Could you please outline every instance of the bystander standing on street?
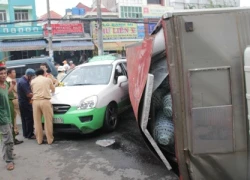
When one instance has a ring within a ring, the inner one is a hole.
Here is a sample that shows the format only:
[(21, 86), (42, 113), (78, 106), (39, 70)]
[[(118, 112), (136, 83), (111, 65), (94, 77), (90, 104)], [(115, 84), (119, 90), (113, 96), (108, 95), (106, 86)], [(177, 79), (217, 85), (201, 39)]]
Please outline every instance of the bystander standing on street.
[(4, 160), (7, 164), (7, 170), (14, 170), (13, 153), (14, 145), (12, 131), (11, 115), (9, 102), (8, 91), (8, 86), (6, 82), (7, 72), (5, 67), (0, 67), (0, 132), (2, 136), (3, 146), (2, 150), (3, 154), (3, 158)]
[(55, 63), (55, 67), (57, 71), (59, 69), (57, 68), (61, 65), (59, 63)]
[(16, 95), (15, 97), (14, 90), (16, 86), (16, 81), (14, 80), (15, 76), (15, 74), (16, 74), (14, 69), (8, 69), (7, 72), (7, 76), (6, 81), (9, 89), (9, 93), (8, 93), (10, 109), (11, 113), (12, 125), (13, 132), (12, 130), (13, 140), (14, 144), (17, 145), (23, 143), (23, 141), (20, 141), (16, 139), (15, 126), (15, 112), (14, 105), (13, 101), (18, 97)]
[(86, 54), (83, 52), (80, 58), (79, 63), (79, 64), (83, 64), (88, 62), (88, 58)]
[(33, 95), (31, 89), (30, 85), (30, 81), (34, 78), (35, 74), (35, 71), (32, 69), (27, 69), (24, 76), (21, 77), (17, 85), (18, 98), (20, 111), (21, 115), (22, 124), (23, 134), (24, 137), (30, 139), (35, 139), (34, 132), (33, 109), (32, 111), (32, 101), (31, 99)]
[(43, 63), (40, 65), (40, 68), (44, 70), (45, 72), (44, 76), (51, 79), (54, 85), (57, 86), (58, 86), (58, 81), (49, 71), (48, 73), (48, 68), (47, 64)]
[(64, 67), (66, 74), (68, 71), (69, 69), (70, 71), (70, 67), (67, 61), (68, 60), (64, 60), (63, 63), (63, 67)]
[(74, 65), (73, 61), (71, 61), (69, 62), (70, 68), (71, 70), (75, 68), (75, 63)]
[[(17, 84), (16, 84), (13, 90), (14, 96), (14, 100), (12, 101), (14, 105), (14, 127), (15, 135), (18, 135), (19, 133), (19, 132), (16, 121), (17, 119), (17, 115), (21, 116), (20, 113), (18, 101), (17, 86)], [(15, 69), (8, 69), (7, 72), (7, 82), (16, 81), (16, 73)]]
[(44, 77), (45, 73), (43, 69), (38, 69), (36, 72), (36, 78), (31, 81), (31, 87), (33, 94), (33, 98), (32, 96), (33, 101), (33, 105), (35, 132), (36, 137), (37, 141), (38, 144), (42, 144), (44, 142), (43, 137), (42, 120), (42, 116), (44, 117), (45, 135), (46, 133), (47, 142), (48, 144), (52, 144), (54, 140), (53, 133), (53, 110), (52, 105), (50, 101), (51, 97), (51, 93), (55, 93), (55, 88), (51, 80), (51, 79)]
[(59, 66), (58, 69), (57, 81), (58, 79), (59, 83), (64, 77), (66, 75), (65, 70), (63, 66)]

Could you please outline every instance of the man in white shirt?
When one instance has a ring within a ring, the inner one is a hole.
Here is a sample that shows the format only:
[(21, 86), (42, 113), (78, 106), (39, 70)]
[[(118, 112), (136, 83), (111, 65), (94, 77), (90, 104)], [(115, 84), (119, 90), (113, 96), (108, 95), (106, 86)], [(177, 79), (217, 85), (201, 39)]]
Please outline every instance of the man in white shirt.
[(59, 66), (58, 68), (58, 72), (57, 79), (59, 82), (63, 79), (66, 74), (65, 75), (65, 70), (63, 66)]
[(64, 60), (63, 63), (64, 65), (63, 66), (65, 70), (66, 74), (67, 72), (70, 68), (69, 64), (68, 64), (67, 60)]

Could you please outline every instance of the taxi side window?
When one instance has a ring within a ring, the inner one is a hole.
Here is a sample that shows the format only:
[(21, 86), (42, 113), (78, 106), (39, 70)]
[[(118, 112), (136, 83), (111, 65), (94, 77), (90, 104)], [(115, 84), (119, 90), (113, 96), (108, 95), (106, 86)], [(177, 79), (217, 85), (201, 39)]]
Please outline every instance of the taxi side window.
[(121, 76), (125, 75), (126, 77), (126, 73), (124, 71), (123, 66), (122, 68), (121, 64), (118, 64), (115, 69), (114, 82), (114, 84), (117, 84), (118, 77)]
[[(19, 67), (19, 65), (11, 67), (12, 66), (8, 67), (11, 68), (15, 69), (16, 73), (16, 78), (18, 79), (22, 77), (24, 74), (25, 76), (25, 71), (29, 68), (31, 68), (35, 70), (39, 69), (41, 64), (42, 63), (33, 63), (35, 64), (30, 64), (20, 65)], [(48, 71), (49, 72), (51, 72), (51, 69), (48, 65), (47, 63)]]
[[(33, 68), (32, 69), (36, 70), (40, 68), (40, 65), (43, 63), (37, 63), (33, 64), (29, 64), (25, 65), (29, 68)], [(48, 69), (48, 73), (51, 73), (51, 70), (48, 64), (46, 63), (45, 63)]]
[(122, 66), (125, 74), (128, 78), (127, 69), (127, 63), (122, 63)]

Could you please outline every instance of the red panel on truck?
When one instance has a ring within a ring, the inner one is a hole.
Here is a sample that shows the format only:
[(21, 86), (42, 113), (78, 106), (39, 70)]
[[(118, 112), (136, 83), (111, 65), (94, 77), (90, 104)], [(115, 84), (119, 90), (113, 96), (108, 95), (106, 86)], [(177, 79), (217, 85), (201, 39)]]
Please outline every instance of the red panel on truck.
[(147, 73), (148, 75), (150, 65), (152, 52), (153, 48), (153, 42), (154, 38), (153, 37), (149, 37), (140, 43), (133, 45), (129, 46), (126, 50), (127, 58), (128, 71), (129, 81), (129, 93), (132, 106), (137, 120), (138, 120), (138, 110), (140, 101), (145, 87), (147, 78)]

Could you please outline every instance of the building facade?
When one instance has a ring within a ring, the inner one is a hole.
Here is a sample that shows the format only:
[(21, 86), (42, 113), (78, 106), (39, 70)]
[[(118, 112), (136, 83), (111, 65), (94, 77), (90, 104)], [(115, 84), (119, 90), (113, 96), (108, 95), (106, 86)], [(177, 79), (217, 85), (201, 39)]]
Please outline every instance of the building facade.
[(141, 18), (159, 18), (162, 14), (169, 10), (169, 0), (102, 0), (103, 5), (109, 9), (109, 10), (114, 12), (118, 12), (120, 18), (134, 18), (132, 19)]
[(43, 39), (43, 28), (37, 25), (36, 18), (36, 11), (35, 0), (0, 0), (0, 59), (4, 58), (9, 57), (10, 60), (26, 58), (30, 58), (35, 56), (39, 56), (44, 53), (44, 50), (46, 46), (46, 42)]
[[(139, 25), (130, 23), (125, 23), (113, 22), (102, 22), (103, 28), (103, 48), (105, 53), (119, 53), (121, 54), (125, 52), (125, 46), (133, 43), (144, 38), (144, 29), (142, 33), (139, 32), (141, 28)], [(97, 9), (95, 3), (91, 8), (81, 3), (80, 3), (74, 8), (70, 9), (66, 9), (66, 14), (64, 18), (71, 20), (75, 18), (81, 19), (90, 18), (97, 18)], [(85, 54), (89, 57), (93, 56), (98, 54), (97, 31), (98, 27), (95, 21), (90, 22), (83, 21), (85, 34), (90, 34), (93, 42), (95, 46), (94, 51), (93, 49), (92, 54), (85, 50)], [(102, 4), (101, 6), (102, 16), (104, 18), (109, 18), (114, 19), (119, 18), (118, 12), (115, 12), (108, 9)]]
[[(84, 24), (80, 21), (76, 21), (71, 19), (71, 15), (67, 14), (68, 10), (67, 8), (65, 17), (60, 15), (54, 11), (50, 11), (50, 16), (52, 20), (51, 23), (52, 46), (52, 49), (49, 49), (49, 45), (47, 44), (46, 52), (53, 51), (53, 58), (55, 62), (61, 64), (65, 60), (72, 61), (76, 64), (78, 64), (82, 53), (84, 50), (91, 51), (94, 49), (94, 44), (92, 43), (90, 35), (84, 31)], [(49, 43), (48, 21), (47, 23), (48, 15), (47, 13), (38, 18), (43, 21), (40, 23), (43, 27), (44, 31), (43, 35), (45, 40)]]
[[(66, 19), (70, 19), (68, 20), (75, 19), (94, 18), (98, 17), (97, 16), (97, 10), (96, 6), (90, 7), (87, 6), (81, 3), (78, 3), (76, 6), (76, 7), (70, 9), (66, 9), (65, 16), (62, 18)], [(118, 17), (118, 13), (116, 12), (112, 12), (102, 5), (101, 9), (102, 13), (102, 17), (105, 18), (116, 18)], [(91, 33), (90, 25), (91, 23), (84, 22), (84, 29), (85, 33)]]
[(240, 0), (170, 0), (169, 5), (173, 7), (175, 8), (173, 9), (196, 9), (211, 8), (215, 8), (232, 7), (239, 7), (240, 5)]
[(234, 7), (240, 6), (240, 0), (102, 0), (103, 5), (108, 9), (113, 12), (118, 12), (119, 18), (138, 19), (144, 19), (145, 35), (152, 33), (157, 22), (164, 13), (178, 9), (192, 9), (211, 8)]
[(150, 34), (153, 30), (156, 24), (159, 20), (162, 15), (168, 11), (172, 11), (174, 9), (173, 8), (169, 6), (169, 0), (102, 0), (103, 5), (107, 7), (110, 11), (118, 12), (119, 16), (119, 18), (132, 19), (130, 20), (137, 19), (143, 19), (144, 21), (144, 28), (145, 34), (146, 36)]

